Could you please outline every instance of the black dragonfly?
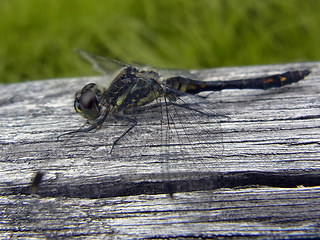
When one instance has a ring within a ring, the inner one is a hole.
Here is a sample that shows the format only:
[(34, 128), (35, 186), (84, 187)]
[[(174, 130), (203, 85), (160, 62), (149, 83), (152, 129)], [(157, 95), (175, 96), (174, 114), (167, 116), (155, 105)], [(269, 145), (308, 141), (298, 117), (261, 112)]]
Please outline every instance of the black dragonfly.
[[(84, 51), (77, 50), (83, 57), (92, 63), (95, 68), (104, 74), (109, 74), (117, 69), (118, 71), (114, 78), (109, 78), (105, 86), (101, 86), (94, 83), (89, 83), (76, 93), (74, 103), (75, 110), (85, 118), (91, 126), (67, 133), (62, 135), (83, 132), (87, 132), (101, 127), (103, 123), (112, 120), (128, 123), (126, 130), (113, 141), (110, 153), (114, 150), (116, 145), (142, 121), (155, 127), (157, 133), (150, 137), (146, 136), (144, 149), (150, 149), (160, 146), (165, 147), (165, 151), (158, 155), (168, 163), (166, 169), (172, 171), (179, 170), (189, 171), (195, 167), (207, 162), (214, 158), (221, 158), (223, 151), (223, 146), (219, 119), (227, 117), (217, 111), (213, 111), (207, 100), (193, 97), (198, 93), (206, 91), (220, 91), (224, 89), (263, 89), (276, 88), (297, 82), (305, 77), (311, 72), (307, 69), (290, 71), (279, 74), (263, 77), (225, 81), (203, 81), (196, 79), (191, 75), (181, 74), (177, 71), (170, 72), (148, 67), (131, 65), (107, 58), (90, 54)], [(205, 167), (203, 171), (209, 170)], [(149, 156), (153, 156), (150, 151)]]

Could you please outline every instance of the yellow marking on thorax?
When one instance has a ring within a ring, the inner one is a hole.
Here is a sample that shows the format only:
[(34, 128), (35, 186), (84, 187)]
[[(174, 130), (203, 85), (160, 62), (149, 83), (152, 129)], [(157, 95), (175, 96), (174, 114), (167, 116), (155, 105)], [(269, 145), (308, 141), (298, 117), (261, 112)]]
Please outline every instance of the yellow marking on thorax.
[(117, 99), (116, 105), (117, 103), (117, 106), (120, 106), (123, 102), (124, 101), (128, 94), (129, 93), (126, 93), (122, 95)]
[(182, 86), (181, 84), (180, 91), (185, 92), (186, 92), (188, 85), (187, 84), (183, 84)]

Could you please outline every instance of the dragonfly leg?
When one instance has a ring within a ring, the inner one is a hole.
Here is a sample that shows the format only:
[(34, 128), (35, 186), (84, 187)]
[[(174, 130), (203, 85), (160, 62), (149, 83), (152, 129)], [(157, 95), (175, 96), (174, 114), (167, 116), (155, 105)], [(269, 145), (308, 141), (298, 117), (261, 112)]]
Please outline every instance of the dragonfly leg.
[[(86, 128), (81, 127), (80, 129), (73, 131), (67, 132), (58, 136), (57, 138), (58, 140), (62, 137), (64, 136), (73, 134), (83, 132), (89, 132), (100, 127), (106, 119), (107, 118), (107, 114), (103, 114), (99, 119), (90, 126)], [(84, 124), (85, 125), (88, 123)]]
[(128, 117), (122, 116), (114, 116), (114, 118), (122, 121), (129, 122), (131, 123), (131, 126), (124, 132), (113, 142), (111, 150), (110, 149), (110, 153), (111, 155), (113, 151), (115, 146), (119, 141), (120, 140), (129, 132), (137, 125), (137, 121), (134, 119)]

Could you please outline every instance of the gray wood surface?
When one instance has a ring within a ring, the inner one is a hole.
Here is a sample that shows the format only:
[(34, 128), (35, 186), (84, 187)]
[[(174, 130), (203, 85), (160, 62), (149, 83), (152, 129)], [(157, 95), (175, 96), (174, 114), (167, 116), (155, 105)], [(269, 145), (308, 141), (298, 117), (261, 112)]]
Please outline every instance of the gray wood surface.
[[(169, 163), (160, 159), (161, 148), (154, 147), (151, 154), (146, 146), (149, 141), (157, 139), (152, 130), (157, 128), (150, 116), (150, 121), (128, 135), (116, 146), (114, 154), (110, 154), (111, 143), (127, 128), (123, 122), (107, 123), (96, 132), (71, 135), (56, 139), (61, 134), (79, 128), (86, 122), (72, 110), (74, 93), (86, 83), (105, 80), (99, 77), (48, 80), (5, 85), (0, 85), (0, 177), (0, 238), (51, 238), (108, 239), (153, 238), (194, 238), (198, 237), (233, 238), (279, 238), (320, 237), (320, 130), (320, 91), (319, 62), (303, 63), (203, 70), (191, 72), (203, 80), (226, 80), (275, 74), (289, 70), (309, 68), (312, 72), (309, 76), (297, 83), (277, 89), (261, 90), (226, 90), (209, 95), (206, 100), (216, 112), (227, 116), (207, 122), (208, 126), (220, 126), (219, 130), (223, 139), (223, 145), (217, 145), (217, 149), (223, 147), (221, 154), (205, 160), (189, 159), (179, 156)], [(37, 172), (44, 173), (43, 179), (39, 185), (31, 187), (31, 182)], [(175, 189), (173, 199), (169, 197), (164, 182), (169, 182)], [(190, 135), (191, 142), (197, 136)], [(188, 139), (183, 137), (183, 143)]]

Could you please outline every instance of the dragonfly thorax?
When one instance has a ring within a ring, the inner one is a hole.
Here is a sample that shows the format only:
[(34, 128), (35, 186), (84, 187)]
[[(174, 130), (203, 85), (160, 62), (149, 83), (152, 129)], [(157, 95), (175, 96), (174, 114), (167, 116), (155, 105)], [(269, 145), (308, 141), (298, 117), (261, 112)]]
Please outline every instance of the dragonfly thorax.
[(159, 97), (164, 95), (164, 90), (159, 82), (158, 83), (159, 76), (156, 72), (150, 71), (139, 70), (133, 67), (128, 67), (123, 69), (113, 81), (109, 88), (105, 92), (103, 96), (105, 103), (120, 112), (127, 114), (133, 113), (139, 108), (152, 102)]

